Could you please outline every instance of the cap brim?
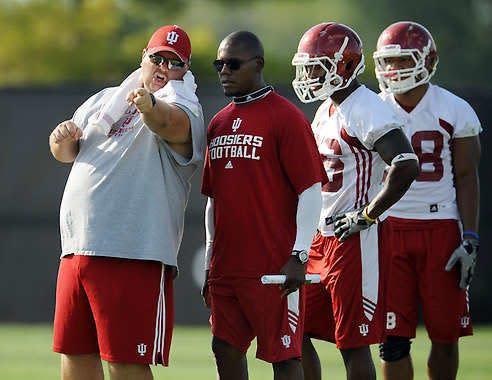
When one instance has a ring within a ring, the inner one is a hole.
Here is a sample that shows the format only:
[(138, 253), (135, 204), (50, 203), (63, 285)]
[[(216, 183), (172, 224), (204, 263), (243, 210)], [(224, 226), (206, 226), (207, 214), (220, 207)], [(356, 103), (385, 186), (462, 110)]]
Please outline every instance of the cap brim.
[(148, 55), (149, 54), (153, 54), (164, 51), (168, 51), (173, 53), (177, 55), (181, 61), (186, 62), (188, 61), (185, 57), (181, 56), (181, 54), (176, 50), (170, 47), (166, 46), (157, 46), (159, 47), (154, 47), (147, 50)]

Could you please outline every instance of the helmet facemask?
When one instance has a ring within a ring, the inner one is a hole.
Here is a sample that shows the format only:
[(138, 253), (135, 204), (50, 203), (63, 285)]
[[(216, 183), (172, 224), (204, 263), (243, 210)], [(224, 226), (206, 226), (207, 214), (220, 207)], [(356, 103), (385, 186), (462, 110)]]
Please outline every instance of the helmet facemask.
[[(438, 60), (437, 56), (433, 57), (429, 56), (431, 41), (429, 41), (428, 45), (421, 50), (417, 49), (403, 49), (398, 45), (386, 45), (379, 48), (373, 55), (375, 66), (375, 72), (381, 91), (384, 91), (396, 94), (400, 94), (405, 93), (414, 88), (428, 82), (435, 73)], [(409, 57), (414, 63), (413, 67), (387, 70), (387, 59), (392, 58), (400, 58)]]
[[(311, 57), (308, 53), (300, 52), (296, 53), (292, 60), (292, 65), (296, 67), (296, 76), (292, 83), (295, 92), (299, 99), (304, 103), (310, 103), (319, 100), (324, 100), (331, 96), (335, 91), (348, 87), (355, 77), (364, 71), (364, 57), (362, 56), (360, 61), (355, 68), (351, 68), (352, 74), (347, 78), (342, 75), (345, 73), (339, 73), (339, 64), (344, 58), (343, 53), (348, 43), (348, 39), (346, 36), (344, 41), (338, 52), (335, 53), (333, 57), (321, 56)], [(316, 71), (316, 77), (312, 77), (313, 71)]]

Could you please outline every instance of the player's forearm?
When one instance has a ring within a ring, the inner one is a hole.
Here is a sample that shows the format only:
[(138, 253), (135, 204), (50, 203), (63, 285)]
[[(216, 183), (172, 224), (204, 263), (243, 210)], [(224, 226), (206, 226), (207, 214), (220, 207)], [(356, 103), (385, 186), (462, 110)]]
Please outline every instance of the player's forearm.
[(463, 176), (457, 176), (455, 179), (455, 183), (457, 203), (464, 231), (472, 231), (478, 233), (479, 225), (479, 216), (480, 194), (478, 167)]
[(54, 138), (50, 136), (50, 139), (49, 143), (51, 152), (55, 159), (61, 162), (66, 163), (72, 163), (78, 155), (79, 149), (79, 142), (73, 139), (69, 139), (62, 141), (58, 143), (54, 141)]
[(406, 160), (391, 165), (383, 188), (370, 203), (367, 208), (367, 213), (370, 218), (375, 219), (399, 200), (403, 196), (419, 173), (418, 161), (414, 160)]
[(480, 191), (479, 186), (479, 166), (481, 151), (480, 141), (477, 135), (463, 138), (457, 138), (452, 141), (453, 157), (453, 166), (456, 194), (457, 203), (464, 230), (467, 231), (478, 232), (479, 222)]

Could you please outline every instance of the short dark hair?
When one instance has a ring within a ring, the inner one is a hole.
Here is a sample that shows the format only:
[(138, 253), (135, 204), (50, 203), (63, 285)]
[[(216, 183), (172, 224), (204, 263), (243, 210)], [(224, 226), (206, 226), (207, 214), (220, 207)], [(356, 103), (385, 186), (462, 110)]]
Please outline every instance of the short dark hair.
[(248, 31), (240, 30), (242, 31), (236, 31), (226, 36), (224, 40), (233, 45), (240, 45), (242, 49), (243, 49), (250, 53), (251, 56), (254, 56), (264, 58), (264, 52), (263, 45), (259, 38), (253, 33)]

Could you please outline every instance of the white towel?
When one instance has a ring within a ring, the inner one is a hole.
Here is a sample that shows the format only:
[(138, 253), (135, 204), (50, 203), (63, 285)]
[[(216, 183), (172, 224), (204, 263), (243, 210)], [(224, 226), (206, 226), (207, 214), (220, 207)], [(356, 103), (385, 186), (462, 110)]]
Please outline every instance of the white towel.
[[(142, 86), (141, 71), (143, 69), (139, 68), (132, 73), (119, 85), (117, 89), (108, 101), (104, 105), (96, 116), (92, 123), (103, 128), (104, 133), (108, 135), (113, 125), (121, 118), (128, 108), (126, 97), (129, 92)], [(195, 116), (199, 116), (200, 108), (199, 102), (195, 92), (197, 88), (193, 74), (188, 70), (182, 80), (171, 80), (165, 86), (154, 93), (155, 97), (163, 100), (169, 103), (180, 104), (188, 108)]]
[(182, 80), (170, 80), (165, 86), (154, 93), (155, 97), (162, 99), (168, 103), (180, 104), (188, 108), (195, 116), (199, 116), (201, 107), (195, 92), (197, 87), (194, 76), (190, 70), (188, 70)]

